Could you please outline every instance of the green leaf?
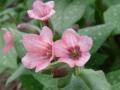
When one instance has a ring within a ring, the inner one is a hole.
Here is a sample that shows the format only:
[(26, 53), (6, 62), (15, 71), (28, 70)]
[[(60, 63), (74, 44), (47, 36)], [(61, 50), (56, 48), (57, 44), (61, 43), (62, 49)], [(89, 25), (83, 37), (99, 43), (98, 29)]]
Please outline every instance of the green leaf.
[(113, 85), (119, 83), (120, 83), (120, 70), (116, 70), (118, 71), (114, 71), (107, 74), (107, 78), (109, 82)]
[(55, 0), (56, 8), (55, 6), (56, 12), (54, 16), (53, 16), (51, 20), (54, 30), (59, 31), (57, 32), (62, 33), (65, 29), (69, 27), (77, 21), (82, 17), (85, 11), (86, 5), (85, 6), (85, 1), (81, 0)]
[(120, 8), (120, 4), (113, 6), (108, 9), (104, 14), (104, 18), (106, 23), (111, 23), (112, 26), (115, 27), (114, 34), (120, 34), (120, 16), (119, 18), (120, 14), (120, 11), (119, 13)]
[(95, 23), (95, 8), (92, 7), (94, 6), (89, 7), (91, 6), (87, 7), (87, 9), (85, 13), (84, 17), (86, 21), (86, 22), (91, 23)]
[(24, 90), (43, 90), (43, 85), (41, 84), (36, 80), (34, 78), (32, 75), (24, 75), (22, 76), (21, 76), (20, 80), (22, 83), (22, 87), (23, 85)]
[(63, 88), (59, 90), (91, 90), (87, 85), (82, 79), (82, 78), (76, 76), (72, 76), (70, 83), (64, 88)]
[(59, 90), (111, 90), (111, 86), (107, 81), (103, 72), (101, 71), (95, 71), (91, 69), (82, 69), (79, 76), (72, 76), (70, 83), (65, 87)]
[(120, 83), (118, 83), (112, 86), (112, 90), (120, 90)]
[(103, 0), (103, 3), (109, 7), (113, 5), (120, 4), (120, 0)]
[(58, 79), (58, 87), (61, 88), (65, 86), (70, 82), (71, 78), (71, 74), (69, 72), (68, 75), (60, 78), (56, 78)]
[(17, 68), (16, 71), (7, 79), (6, 84), (7, 85), (15, 80), (22, 75), (25, 71), (26, 70), (23, 66), (22, 64), (19, 68), (18, 66), (18, 70)]
[(101, 71), (95, 71), (91, 69), (84, 69), (82, 70), (81, 71), (81, 72), (80, 76), (88, 86), (90, 89), (91, 90), (111, 90), (111, 86), (107, 81), (103, 72)]
[(61, 90), (56, 87), (53, 88), (49, 87), (44, 87), (43, 90)]
[(4, 34), (1, 30), (0, 32), (0, 66), (3, 66), (7, 68), (16, 69), (17, 67), (17, 54), (14, 48), (11, 49), (8, 54), (4, 54), (3, 51), (3, 49), (5, 46), (3, 38), (3, 34)]
[(15, 14), (15, 12), (13, 8), (8, 8), (10, 9), (6, 9), (0, 13), (0, 16), (3, 16), (8, 14), (13, 15)]
[(93, 53), (95, 53), (101, 46), (111, 33), (113, 30), (115, 28), (110, 25), (112, 24), (102, 24), (104, 25), (100, 25), (91, 27), (84, 28), (79, 30), (78, 33), (81, 35), (87, 35), (91, 37), (92, 37), (93, 41), (93, 47), (91, 51)]
[(48, 75), (40, 73), (32, 73), (33, 77), (37, 80), (43, 85), (48, 88), (57, 88), (57, 79), (54, 78), (50, 75)]

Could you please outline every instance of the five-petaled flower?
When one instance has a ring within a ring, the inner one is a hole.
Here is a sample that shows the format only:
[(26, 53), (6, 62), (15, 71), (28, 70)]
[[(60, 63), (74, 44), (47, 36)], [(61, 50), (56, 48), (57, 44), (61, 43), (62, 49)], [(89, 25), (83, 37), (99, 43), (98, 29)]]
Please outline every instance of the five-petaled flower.
[(23, 43), (27, 51), (27, 54), (23, 57), (22, 62), (25, 67), (29, 69), (33, 69), (36, 68), (36, 72), (38, 72), (46, 68), (50, 63), (53, 59), (54, 58), (53, 45), (53, 34), (51, 30), (46, 26), (44, 26), (41, 31), (40, 34), (41, 35), (31, 34), (27, 34), (24, 36), (23, 37)]
[(32, 6), (32, 10), (28, 10), (28, 14), (30, 18), (32, 18), (43, 21), (47, 21), (49, 18), (55, 14), (54, 5), (54, 1), (50, 1), (45, 3), (44, 2), (40, 0), (36, 0), (33, 4)]
[(4, 33), (4, 37), (2, 38), (4, 38), (5, 46), (3, 49), (3, 53), (6, 54), (10, 51), (11, 48), (13, 48), (13, 38), (11, 32), (7, 31)]
[(55, 54), (58, 58), (59, 56), (59, 61), (62, 62), (66, 63), (71, 67), (80, 66), (84, 66), (87, 62), (89, 60), (90, 56), (89, 50), (91, 49), (93, 42), (91, 38), (87, 36), (82, 35), (78, 35), (74, 30), (70, 28), (71, 29), (68, 29), (65, 31), (64, 32), (61, 40), (56, 41), (54, 45), (54, 48)]

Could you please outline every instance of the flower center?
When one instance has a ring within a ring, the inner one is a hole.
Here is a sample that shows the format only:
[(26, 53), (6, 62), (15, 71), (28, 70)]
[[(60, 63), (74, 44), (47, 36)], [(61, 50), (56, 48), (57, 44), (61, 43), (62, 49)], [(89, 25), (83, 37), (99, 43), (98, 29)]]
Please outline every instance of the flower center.
[(79, 58), (81, 55), (80, 48), (77, 46), (73, 47), (68, 49), (70, 58), (74, 59), (75, 60), (79, 59)]
[(52, 55), (52, 47), (53, 46), (49, 45), (46, 50), (45, 55), (48, 57), (46, 58), (50, 58)]
[(41, 6), (38, 10), (37, 8), (35, 11), (40, 17), (44, 17), (49, 14), (51, 9), (50, 9), (45, 5)]

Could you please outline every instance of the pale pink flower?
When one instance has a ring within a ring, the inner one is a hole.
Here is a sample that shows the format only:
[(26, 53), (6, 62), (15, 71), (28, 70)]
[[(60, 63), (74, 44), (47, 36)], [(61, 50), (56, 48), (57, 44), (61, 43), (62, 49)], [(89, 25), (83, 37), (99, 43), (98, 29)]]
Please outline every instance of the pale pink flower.
[(4, 37), (5, 47), (3, 49), (3, 53), (6, 54), (10, 51), (11, 48), (13, 48), (13, 39), (12, 34), (8, 31), (7, 30), (4, 34), (3, 39)]
[(53, 45), (53, 35), (51, 30), (46, 26), (45, 25), (41, 31), (40, 35), (32, 34), (28, 34), (24, 36), (23, 37), (23, 43), (27, 51), (27, 54), (23, 57), (22, 62), (25, 67), (29, 69), (33, 69), (36, 68), (36, 72), (38, 72), (46, 68), (50, 63), (53, 59), (54, 58)]
[(30, 18), (32, 18), (43, 21), (46, 21), (55, 14), (54, 5), (54, 1), (49, 1), (45, 3), (41, 0), (37, 0), (33, 3), (32, 8), (32, 10), (28, 10), (28, 14)]
[(71, 67), (80, 66), (84, 66), (90, 58), (90, 55), (89, 50), (91, 49), (92, 45), (93, 42), (91, 38), (87, 36), (79, 35), (72, 29), (68, 29), (65, 31), (64, 32), (61, 40), (56, 41), (54, 45), (54, 49), (56, 57), (59, 57), (59, 61), (62, 62), (66, 63)]

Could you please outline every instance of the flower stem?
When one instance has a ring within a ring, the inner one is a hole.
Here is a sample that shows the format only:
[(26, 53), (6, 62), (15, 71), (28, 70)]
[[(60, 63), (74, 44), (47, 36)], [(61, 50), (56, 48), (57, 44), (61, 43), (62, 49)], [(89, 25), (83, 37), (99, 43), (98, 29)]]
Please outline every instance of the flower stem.
[(80, 74), (80, 67), (75, 67), (74, 70), (74, 74), (77, 76), (81, 75)]

